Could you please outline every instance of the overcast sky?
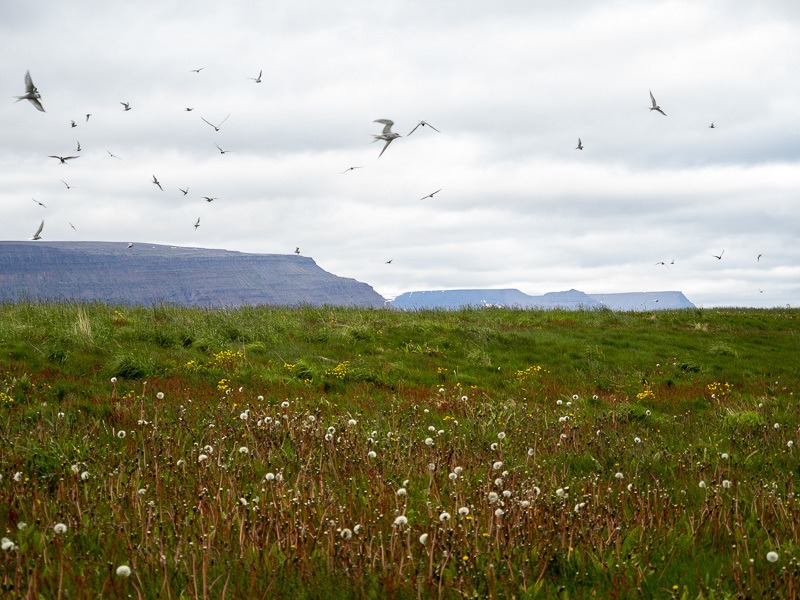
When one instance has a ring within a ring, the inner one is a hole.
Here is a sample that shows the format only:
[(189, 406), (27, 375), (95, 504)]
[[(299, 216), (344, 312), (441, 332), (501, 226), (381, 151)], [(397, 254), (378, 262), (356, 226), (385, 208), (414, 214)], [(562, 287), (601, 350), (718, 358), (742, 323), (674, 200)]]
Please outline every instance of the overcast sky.
[[(0, 5), (0, 35), (5, 42), (0, 79), (7, 100), (0, 103), (0, 240), (28, 240), (44, 218), (43, 240), (139, 242), (227, 249), (254, 253), (291, 254), (297, 247), (326, 271), (368, 283), (386, 298), (417, 289), (514, 288), (533, 295), (573, 288), (589, 293), (679, 290), (698, 306), (799, 306), (800, 298), (800, 5), (797, 1), (618, 1), (338, 0), (148, 2), (5, 0)], [(384, 141), (372, 142), (380, 118), (393, 120), (398, 137), (378, 159)], [(25, 71), (29, 69), (46, 112), (13, 97), (23, 94)], [(650, 110), (650, 89), (667, 117)], [(48, 155), (79, 156), (63, 165)], [(424, 126), (407, 135), (421, 119), (442, 132)]]

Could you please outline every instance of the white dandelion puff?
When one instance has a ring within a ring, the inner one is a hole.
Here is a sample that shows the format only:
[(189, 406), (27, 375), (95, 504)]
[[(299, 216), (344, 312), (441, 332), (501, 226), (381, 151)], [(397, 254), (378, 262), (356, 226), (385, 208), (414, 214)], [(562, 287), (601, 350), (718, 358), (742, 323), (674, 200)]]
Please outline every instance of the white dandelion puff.
[(774, 563), (778, 561), (779, 557), (778, 553), (774, 551), (769, 551), (766, 556), (767, 561), (771, 562), (769, 563)]
[(67, 525), (63, 523), (56, 523), (58, 524), (54, 525), (53, 530), (56, 534), (62, 534), (66, 532), (67, 530)]
[(131, 575), (132, 571), (130, 567), (126, 565), (121, 565), (117, 567), (116, 572), (117, 576), (128, 578)]

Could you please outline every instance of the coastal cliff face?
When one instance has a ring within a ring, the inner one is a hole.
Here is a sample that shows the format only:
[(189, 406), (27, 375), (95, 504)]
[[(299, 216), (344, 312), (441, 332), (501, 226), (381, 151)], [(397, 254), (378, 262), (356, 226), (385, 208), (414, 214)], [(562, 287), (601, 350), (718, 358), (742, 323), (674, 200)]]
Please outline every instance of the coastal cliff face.
[(104, 242), (0, 242), (0, 302), (95, 301), (113, 304), (134, 304), (138, 305), (171, 304), (184, 306), (229, 307), (264, 304), (288, 306), (313, 305), (383, 307), (385, 300), (367, 284), (348, 278), (339, 277), (323, 270), (310, 258), (295, 255), (251, 254), (221, 250), (157, 245)]

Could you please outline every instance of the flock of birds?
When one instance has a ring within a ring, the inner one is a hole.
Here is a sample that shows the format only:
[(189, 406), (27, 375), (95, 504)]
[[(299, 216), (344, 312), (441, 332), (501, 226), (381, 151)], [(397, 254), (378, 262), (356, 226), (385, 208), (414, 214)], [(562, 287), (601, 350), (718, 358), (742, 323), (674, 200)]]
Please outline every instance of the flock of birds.
[[(373, 121), (383, 126), (381, 132), (373, 135), (373, 142), (383, 141), (384, 145), (378, 155), (378, 159), (384, 154), (392, 142), (403, 136), (391, 130), (395, 123), (391, 119), (381, 118)], [(29, 71), (25, 73), (25, 93), (17, 97), (17, 102), (28, 100), (38, 111), (45, 112), (41, 99), (41, 95), (34, 83)], [(442, 132), (426, 121), (420, 120), (407, 135), (407, 138), (420, 128), (429, 128), (438, 133)], [(213, 123), (202, 116), (201, 120), (218, 132), (231, 115), (229, 114), (217, 123)], [(648, 108), (661, 114), (667, 116), (659, 104), (651, 91), (649, 91), (651, 104)], [(43, 219), (30, 240), (41, 240), (44, 227)], [(49, 155), (63, 164), (80, 157), (72, 156)], [(669, 263), (665, 261), (658, 261), (654, 265), (669, 268), (676, 263), (673, 258)], [(259, 71), (258, 77), (246, 77), (257, 84), (262, 82), (263, 71)], [(420, 198), (420, 200), (431, 199), (442, 190), (438, 189)], [(125, 112), (132, 110), (131, 102), (119, 102)], [(161, 183), (155, 175), (153, 175), (151, 183), (163, 191)], [(339, 174), (344, 174), (354, 170), (363, 168), (363, 166), (350, 166)], [(217, 150), (223, 155), (234, 150), (224, 149), (215, 143)], [(577, 143), (576, 150), (585, 150), (580, 136)], [(715, 259), (722, 260), (724, 253), (724, 249), (717, 255), (710, 255)], [(209, 203), (218, 199), (217, 197), (201, 196)], [(196, 231), (200, 225), (199, 216), (193, 226)], [(189, 190), (188, 186), (179, 190), (186, 196)], [(205, 67), (189, 70), (199, 74)], [(717, 128), (713, 120), (707, 127), (711, 129)], [(85, 115), (86, 123), (91, 118), (91, 112)], [(108, 150), (109, 157), (120, 159)], [(68, 189), (72, 188), (67, 182), (61, 180)], [(77, 123), (73, 120), (70, 127), (77, 127)], [(185, 107), (185, 111), (193, 111), (193, 107)], [(77, 151), (81, 151), (80, 141), (77, 143)], [(758, 254), (756, 262), (760, 262), (762, 254)], [(46, 208), (43, 203), (33, 199), (39, 205)], [(300, 248), (296, 247), (295, 254), (300, 254)], [(392, 264), (392, 258), (385, 263)], [(763, 293), (764, 289), (759, 289), (759, 293)], [(74, 225), (70, 222), (70, 226), (75, 229)], [(133, 247), (131, 242), (128, 247)]]

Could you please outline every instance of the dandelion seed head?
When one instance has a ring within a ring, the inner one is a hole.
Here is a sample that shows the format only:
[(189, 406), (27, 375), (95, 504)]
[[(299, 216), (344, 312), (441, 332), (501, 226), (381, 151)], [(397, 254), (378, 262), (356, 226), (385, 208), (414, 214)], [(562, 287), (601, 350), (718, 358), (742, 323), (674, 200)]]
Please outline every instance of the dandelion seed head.
[(495, 517), (500, 518), (504, 515), (504, 510), (501, 508), (497, 508), (494, 512)]
[(728, 489), (732, 486), (732, 482), (729, 480), (726, 479), (722, 481), (722, 484), (723, 488)]
[(436, 470), (436, 466), (435, 463), (429, 463), (428, 466), (428, 470), (432, 472)]
[(465, 402), (468, 401), (468, 397), (465, 395), (464, 395), (461, 397), (461, 401)]
[(348, 420), (348, 426), (352, 427), (356, 425), (357, 423), (357, 421), (356, 420), (351, 418), (351, 419)]
[(774, 551), (769, 551), (766, 556), (767, 561), (771, 562), (769, 563), (774, 563), (778, 561), (779, 557), (778, 553)]
[(458, 477), (458, 476), (455, 472), (451, 472), (448, 476), (448, 477), (451, 481), (455, 481)]
[(522, 502), (521, 500), (520, 506), (523, 508), (527, 508), (530, 506), (530, 502), (527, 500), (523, 500)]
[(502, 431), (497, 434), (497, 438), (502, 441), (506, 437), (506, 433)]
[(89, 479), (90, 477), (90, 473), (87, 471), (83, 471), (80, 476), (83, 481), (85, 481)]
[(444, 523), (448, 521), (452, 518), (451, 517), (450, 513), (446, 512), (442, 512), (439, 516), (439, 520)]
[(208, 458), (209, 457), (205, 454), (199, 454), (198, 457), (198, 462), (203, 462), (207, 460)]
[(491, 450), (493, 451), (497, 450), (498, 446), (498, 443), (495, 442), (490, 445)]
[(458, 509), (458, 511), (459, 515), (464, 516), (465, 516), (469, 515), (470, 511), (468, 507), (464, 506), (463, 506)]
[(624, 478), (624, 474), (622, 472), (618, 472), (615, 474), (615, 478), (621, 480)]
[(429, 437), (425, 439), (425, 444), (428, 446), (432, 446), (434, 442), (435, 441), (431, 438)]
[(377, 455), (375, 451), (369, 451), (367, 455), (368, 457), (372, 459), (376, 458)]
[(402, 487), (396, 491), (396, 494), (399, 496), (405, 496), (407, 495), (407, 491), (406, 488)]
[(121, 565), (117, 567), (116, 572), (117, 576), (124, 577), (126, 578), (130, 576), (132, 571), (130, 567), (126, 565)]
[(456, 466), (453, 471), (455, 474), (460, 475), (463, 470), (463, 467), (459, 466)]
[(404, 515), (398, 515), (394, 521), (394, 526), (403, 526), (407, 524), (408, 520), (406, 516)]
[(17, 525), (17, 528), (21, 531), (25, 530), (27, 528), (27, 524), (24, 522), (20, 521)]
[(489, 492), (488, 497), (488, 502), (491, 504), (495, 503), (498, 499), (499, 497), (497, 493), (495, 492)]
[(706, 484), (705, 481), (701, 480), (698, 484), (698, 485), (701, 489), (705, 489), (706, 488)]
[(121, 430), (117, 432), (117, 437), (120, 439), (122, 439), (126, 437), (126, 435), (127, 435), (125, 430)]
[(358, 534), (363, 530), (363, 526), (360, 524), (358, 524), (353, 527), (353, 533)]
[(426, 533), (424, 533), (419, 536), (419, 542), (423, 545), (425, 545), (428, 539), (428, 534)]
[(111, 377), (110, 381), (113, 385), (114, 384), (117, 382), (117, 378), (115, 377)]
[(139, 488), (137, 492), (139, 496), (144, 496), (142, 495), (146, 494), (147, 490), (146, 488)]
[(499, 470), (503, 468), (503, 462), (501, 461), (497, 461), (493, 463), (493, 470)]
[(726, 460), (730, 457), (729, 456), (728, 453), (722, 453), (721, 455), (721, 459)]
[(793, 448), (794, 442), (791, 440), (789, 440), (787, 443), (787, 447), (791, 448), (792, 446)]
[(636, 437), (635, 436), (634, 441), (636, 444), (640, 444), (642, 440), (638, 437)]
[(352, 538), (353, 534), (352, 530), (348, 528), (343, 528), (340, 533), (340, 537), (344, 540), (349, 540)]
[(288, 401), (283, 401), (281, 405), (282, 408), (288, 408), (290, 404)]
[(20, 482), (22, 479), (22, 472), (20, 471), (18, 471), (14, 473), (13, 477), (12, 477), (15, 482)]
[(780, 424), (776, 422), (773, 426), (776, 430), (780, 428)]
[(495, 486), (498, 487), (502, 486), (503, 482), (503, 479), (501, 478), (496, 478), (493, 483), (494, 483)]
[(556, 403), (559, 407), (560, 406), (563, 404), (563, 401), (559, 399), (559, 400), (556, 401)]
[(248, 447), (244, 446), (240, 446), (238, 450), (239, 453), (245, 455), (249, 453), (249, 451)]
[(67, 527), (68, 526), (63, 523), (56, 523), (58, 524), (54, 525), (53, 529), (56, 534), (62, 534), (66, 532), (67, 531)]
[(274, 481), (276, 477), (274, 473), (270, 472), (267, 472), (264, 478), (267, 481)]
[(507, 499), (511, 497), (512, 493), (510, 490), (504, 490), (502, 493), (503, 497)]
[(164, 397), (164, 393), (159, 391), (156, 395), (156, 398), (160, 400), (162, 400)]

